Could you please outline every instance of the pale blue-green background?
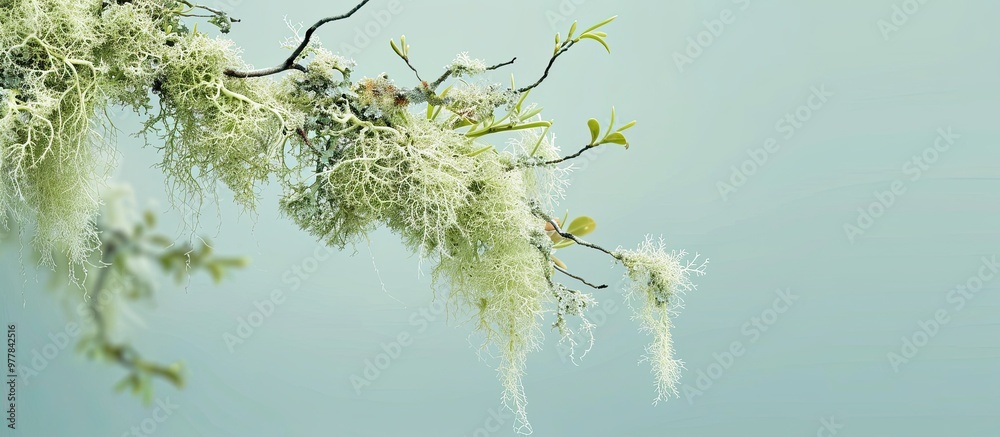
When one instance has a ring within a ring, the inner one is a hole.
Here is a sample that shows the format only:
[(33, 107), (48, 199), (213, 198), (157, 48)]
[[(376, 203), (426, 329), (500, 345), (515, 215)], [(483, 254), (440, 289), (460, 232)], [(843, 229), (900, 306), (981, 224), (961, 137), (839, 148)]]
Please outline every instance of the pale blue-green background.
[[(614, 52), (610, 57), (596, 44), (581, 44), (559, 61), (549, 81), (532, 95), (556, 121), (557, 142), (569, 152), (586, 142), (586, 118), (605, 119), (612, 104), (623, 119), (638, 119), (628, 152), (611, 146), (582, 161), (563, 207), (598, 219), (594, 242), (633, 246), (647, 233), (664, 234), (670, 246), (708, 255), (712, 263), (675, 323), (676, 354), (687, 363), (681, 385), (689, 387), (736, 340), (747, 351), (702, 394), (652, 406), (653, 388), (648, 366), (635, 364), (647, 339), (637, 334), (617, 289), (596, 292), (601, 302), (618, 304), (597, 332), (597, 346), (578, 367), (564, 362), (550, 334), (544, 350), (531, 355), (525, 383), (535, 435), (824, 436), (824, 420), (837, 423), (836, 436), (987, 436), (1000, 434), (1000, 304), (996, 282), (990, 282), (959, 312), (946, 299), (950, 290), (977, 274), (981, 258), (1000, 252), (1000, 167), (1000, 33), (996, 25), (1000, 3), (983, 0), (929, 0), (886, 40), (877, 26), (902, 0), (812, 2), (784, 0), (716, 1), (619, 2), (588, 0), (543, 1), (467, 2), (437, 0), (408, 3), (356, 58), (364, 75), (386, 72), (405, 85), (412, 79), (385, 42), (405, 32), (416, 65), (432, 77), (461, 50), (496, 63), (517, 55), (518, 63), (493, 77), (503, 82), (511, 71), (524, 83), (538, 75), (547, 59), (554, 31), (565, 32), (573, 18), (586, 25), (617, 13), (621, 17), (606, 29)], [(491, 362), (478, 362), (461, 321), (431, 323), (424, 331), (409, 318), (431, 302), (429, 279), (390, 233), (373, 233), (370, 247), (387, 292), (382, 291), (367, 247), (331, 256), (295, 290), (281, 276), (312, 254), (317, 243), (276, 212), (276, 186), (265, 189), (256, 220), (226, 202), (205, 214), (202, 224), (220, 252), (252, 255), (253, 265), (216, 288), (199, 275), (186, 291), (165, 286), (153, 308), (138, 308), (148, 326), (128, 333), (153, 359), (185, 358), (190, 370), (189, 387), (179, 391), (160, 383), (156, 393), (181, 406), (153, 434), (166, 436), (332, 435), (339, 436), (438, 436), (511, 435), (509, 415), (497, 432), (475, 434), (498, 408), (499, 388)], [(134, 398), (110, 392), (121, 371), (64, 351), (19, 394), (19, 435), (119, 436), (151, 415)], [(277, 45), (289, 33), (281, 19), (307, 22), (346, 10), (349, 2), (245, 0), (228, 8), (242, 20), (231, 34), (254, 65), (271, 65), (286, 55)], [(4, 311), (18, 323), (22, 352), (41, 347), (67, 320), (29, 270), (22, 309), (17, 255), (8, 253), (3, 262)], [(133, 182), (141, 202), (156, 197), (169, 231), (183, 218), (168, 207), (155, 151), (123, 135), (120, 179)], [(289, 298), (232, 354), (221, 337), (276, 288)], [(865, 234), (850, 243), (842, 228), (898, 178), (908, 189)], [(940, 308), (951, 318), (910, 363), (895, 371), (886, 357)], [(402, 331), (415, 340), (359, 395), (348, 380)], [(782, 148), (725, 201), (716, 186), (771, 136)], [(737, 19), (681, 73), (671, 58), (726, 8)], [(789, 140), (776, 131), (774, 122), (807, 101), (811, 87), (823, 85), (835, 95)], [(903, 173), (903, 163), (932, 145), (938, 128), (950, 127), (962, 137), (915, 182)], [(323, 28), (317, 35), (336, 51), (389, 2), (375, 0), (350, 21)], [(594, 252), (566, 251), (566, 262), (595, 281), (617, 284), (620, 273)], [(769, 310), (779, 287), (800, 297), (758, 340), (741, 330), (745, 323)]]

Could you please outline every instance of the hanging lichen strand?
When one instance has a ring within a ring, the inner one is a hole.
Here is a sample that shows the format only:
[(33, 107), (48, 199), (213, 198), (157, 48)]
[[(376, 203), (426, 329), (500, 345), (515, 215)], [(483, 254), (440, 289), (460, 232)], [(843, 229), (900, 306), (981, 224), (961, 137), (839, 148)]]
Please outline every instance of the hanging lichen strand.
[[(645, 356), (653, 365), (658, 401), (675, 392), (680, 363), (672, 355), (669, 314), (680, 305), (679, 294), (695, 287), (689, 277), (704, 274), (705, 262), (697, 263), (648, 240), (635, 251), (606, 249), (579, 239), (594, 228), (594, 220), (583, 216), (567, 224), (550, 216), (564, 192), (570, 160), (606, 143), (629, 146), (624, 133), (634, 122), (616, 126), (614, 112), (605, 130), (595, 118), (587, 121), (592, 140), (578, 151), (563, 158), (539, 107), (526, 101), (530, 91), (546, 79), (557, 58), (586, 38), (608, 48), (602, 29), (612, 18), (577, 33), (575, 22), (564, 39), (557, 34), (550, 61), (538, 81), (521, 88), (484, 83), (481, 75), (514, 62), (492, 65), (460, 53), (438, 78), (426, 81), (412, 65), (406, 38), (391, 41), (391, 48), (416, 75), (415, 87), (398, 86), (385, 75), (354, 80), (355, 63), (323, 48), (311, 37), (321, 25), (347, 18), (367, 3), (363, 1), (346, 14), (323, 19), (287, 43), (292, 55), (275, 67), (251, 71), (230, 41), (187, 28), (192, 17), (206, 15), (224, 33), (235, 20), (214, 9), (184, 1), (0, 0), (0, 48), (0, 208), (16, 221), (38, 223), (37, 246), (44, 251), (60, 250), (79, 264), (95, 249), (94, 223), (106, 167), (99, 158), (113, 136), (94, 133), (110, 106), (125, 107), (146, 116), (145, 139), (162, 152), (161, 166), (176, 199), (195, 206), (218, 180), (230, 188), (243, 208), (254, 209), (259, 186), (273, 176), (284, 188), (280, 209), (302, 228), (331, 245), (343, 248), (363, 240), (369, 231), (384, 226), (399, 234), (406, 245), (433, 264), (434, 285), (447, 292), (452, 311), (471, 314), (475, 329), (485, 336), (484, 347), (500, 357), (499, 373), (505, 404), (516, 413), (518, 432), (529, 433), (522, 377), (527, 353), (541, 345), (543, 315), (551, 311), (563, 340), (575, 344), (569, 318), (588, 335), (593, 324), (584, 318), (595, 297), (555, 281), (557, 271), (575, 283), (602, 289), (571, 272), (552, 252), (575, 245), (603, 252), (624, 266), (633, 287), (627, 294), (645, 331), (655, 336)], [(515, 137), (500, 149), (486, 141), (499, 132)]]

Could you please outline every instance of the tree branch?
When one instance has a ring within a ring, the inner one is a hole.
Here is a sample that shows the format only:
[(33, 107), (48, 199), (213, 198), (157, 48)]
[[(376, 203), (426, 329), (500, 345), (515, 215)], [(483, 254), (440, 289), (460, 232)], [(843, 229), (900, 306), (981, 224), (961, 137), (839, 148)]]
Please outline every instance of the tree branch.
[(540, 85), (548, 76), (557, 58), (564, 53), (575, 44), (575, 40), (568, 40), (563, 43), (561, 48), (553, 54), (549, 61), (547, 66), (544, 71), (542, 76), (533, 84), (519, 89), (515, 91), (518, 94), (528, 91)]
[(295, 62), (308, 45), (314, 32), (320, 27), (327, 23), (348, 18), (359, 10), (371, 0), (363, 0), (347, 13), (337, 16), (324, 18), (318, 21), (308, 29), (299, 45), (287, 59), (281, 64), (274, 67), (249, 71), (238, 71), (230, 69), (224, 70), (226, 75), (239, 78), (262, 77), (293, 69), (306, 72), (306, 68)]
[(422, 83), (424, 82), (422, 78), (420, 76), (418, 71), (411, 63), (408, 57), (401, 57), (409, 68), (413, 71), (418, 81)]
[(95, 339), (101, 352), (123, 367), (133, 372), (139, 372), (143, 371), (162, 377), (178, 387), (183, 385), (181, 375), (167, 366), (144, 360), (134, 348), (126, 344), (115, 344), (110, 337), (104, 311), (101, 302), (101, 295), (106, 291), (107, 281), (115, 259), (118, 255), (120, 245), (127, 244), (126, 237), (117, 232), (113, 232), (110, 239), (102, 247), (102, 254), (101, 261), (103, 265), (94, 284), (90, 298), (89, 308), (94, 320), (96, 332)]
[[(434, 90), (452, 75), (453, 71), (449, 69), (433, 82), (428, 85), (429, 89)], [(515, 57), (509, 61), (497, 64), (486, 68), (486, 71), (491, 71), (496, 70), (505, 66), (513, 64), (517, 58)]]
[(567, 156), (546, 161), (538, 161), (522, 163), (518, 166), (513, 166), (508, 169), (512, 170), (519, 167), (532, 167), (552, 165), (561, 163), (578, 157), (587, 151), (598, 146), (596, 145), (587, 145), (575, 153)]
[(579, 245), (603, 252), (621, 262), (621, 257), (613, 252), (595, 244), (587, 242), (570, 233), (563, 231), (554, 219), (548, 218), (547, 222), (552, 225), (555, 230), (555, 232), (564, 238), (572, 240)]
[(556, 270), (568, 276), (581, 282), (586, 285), (596, 289), (604, 289), (609, 286), (605, 284), (600, 285), (596, 285), (589, 282), (583, 278), (575, 275), (564, 269), (558, 266), (553, 266)]
[(580, 245), (586, 247), (602, 252), (610, 256), (619, 261), (623, 261), (621, 255), (615, 253), (595, 244), (587, 242), (570, 233), (563, 231), (556, 220), (550, 217), (537, 207), (533, 207), (531, 212), (551, 225), (555, 232), (562, 237), (571, 240)]

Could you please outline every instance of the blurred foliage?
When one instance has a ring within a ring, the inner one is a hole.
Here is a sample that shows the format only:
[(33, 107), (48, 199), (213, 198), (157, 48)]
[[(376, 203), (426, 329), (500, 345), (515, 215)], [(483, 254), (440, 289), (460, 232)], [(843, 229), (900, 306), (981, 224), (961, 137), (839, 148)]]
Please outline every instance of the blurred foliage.
[[(54, 262), (48, 288), (58, 293), (75, 307), (82, 321), (83, 333), (75, 349), (91, 359), (121, 365), (128, 373), (114, 388), (118, 391), (129, 390), (148, 404), (153, 400), (153, 379), (162, 378), (176, 387), (184, 387), (184, 364), (179, 361), (168, 364), (148, 360), (129, 343), (119, 339), (122, 329), (117, 329), (119, 314), (126, 306), (152, 301), (161, 281), (170, 277), (177, 286), (184, 285), (196, 271), (205, 271), (217, 285), (234, 269), (245, 267), (249, 261), (246, 257), (218, 256), (206, 238), (196, 238), (194, 242), (181, 242), (156, 231), (156, 215), (151, 209), (139, 214), (134, 207), (130, 188), (116, 185), (105, 193), (101, 214), (94, 225), (101, 245), (84, 264), (75, 263), (58, 251), (48, 254)], [(8, 243), (18, 240), (28, 229), (16, 227), (18, 222), (11, 220), (12, 226), (6, 230), (3, 240)], [(35, 249), (29, 258), (40, 267), (46, 256)]]

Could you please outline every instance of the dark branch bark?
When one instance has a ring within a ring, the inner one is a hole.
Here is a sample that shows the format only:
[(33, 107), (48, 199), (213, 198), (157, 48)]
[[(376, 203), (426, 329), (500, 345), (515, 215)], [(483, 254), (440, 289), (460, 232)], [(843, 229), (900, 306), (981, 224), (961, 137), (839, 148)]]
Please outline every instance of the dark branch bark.
[(564, 157), (546, 161), (541, 161), (527, 164), (527, 166), (531, 167), (547, 165), (552, 165), (561, 163), (569, 160), (574, 159), (580, 156), (587, 151), (598, 146), (591, 145), (587, 145), (580, 150), (573, 154)]
[(573, 241), (579, 245), (600, 251), (610, 256), (619, 261), (622, 261), (622, 257), (618, 254), (615, 253), (595, 244), (587, 242), (570, 233), (563, 231), (557, 222), (538, 207), (532, 207), (532, 213), (538, 217), (544, 220), (551, 225), (555, 232), (562, 237)]
[(348, 12), (344, 14), (319, 20), (307, 30), (300, 44), (284, 62), (274, 67), (249, 71), (237, 71), (230, 69), (225, 70), (225, 74), (229, 76), (241, 78), (260, 77), (271, 75), (293, 69), (305, 72), (306, 68), (295, 61), (302, 53), (308, 45), (311, 39), (313, 34), (318, 28), (327, 23), (348, 18), (354, 14), (371, 0), (363, 0)]
[(576, 244), (603, 252), (612, 257), (620, 261), (621, 257), (613, 252), (595, 244), (587, 242), (570, 233), (563, 231), (555, 221), (555, 220), (547, 217), (547, 222), (552, 225), (555, 232), (564, 238), (574, 241)]
[(567, 40), (560, 49), (556, 51), (550, 59), (541, 77), (534, 83), (528, 86), (516, 90), (517, 95), (530, 90), (540, 85), (548, 76), (557, 58), (564, 53), (576, 43), (572, 40)]
[(573, 274), (566, 270), (558, 266), (553, 266), (556, 270), (572, 278), (577, 280), (590, 287), (597, 289), (604, 289), (608, 287), (606, 284), (596, 285), (589, 282), (583, 278)]
[(422, 78), (421, 78), (417, 69), (412, 65), (410, 61), (407, 56), (407, 58), (402, 58), (406, 64), (414, 73), (418, 81), (422, 83), (424, 82)]

